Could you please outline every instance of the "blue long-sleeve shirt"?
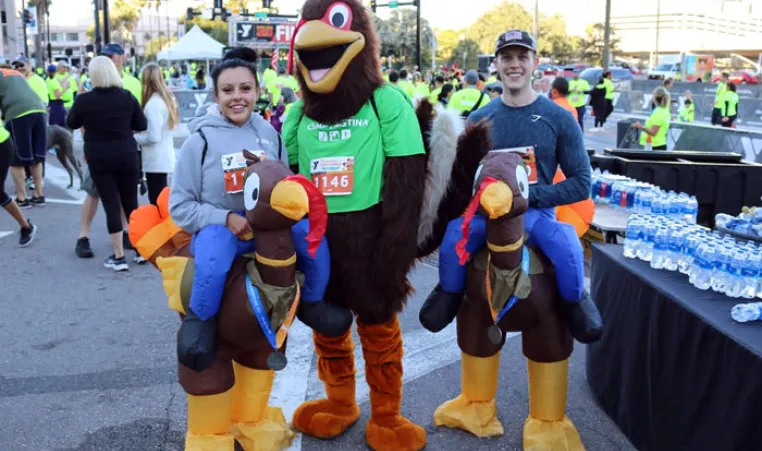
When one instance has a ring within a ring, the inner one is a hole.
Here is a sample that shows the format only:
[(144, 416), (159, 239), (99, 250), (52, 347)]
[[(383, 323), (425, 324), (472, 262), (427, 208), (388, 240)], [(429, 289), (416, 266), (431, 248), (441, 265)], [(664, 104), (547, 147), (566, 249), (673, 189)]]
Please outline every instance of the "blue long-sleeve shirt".
[[(591, 184), (590, 161), (584, 146), (583, 136), (580, 127), (571, 114), (546, 97), (538, 96), (536, 100), (528, 105), (520, 107), (512, 107), (505, 104), (500, 97), (470, 115), (468, 121), (474, 124), (485, 118), (492, 122), (490, 129), (491, 151), (510, 149), (531, 148), (535, 156), (527, 161), (530, 173), (529, 203), (531, 207), (543, 209), (579, 202), (589, 197)], [(553, 178), (559, 165), (567, 179), (559, 184), (553, 185)]]

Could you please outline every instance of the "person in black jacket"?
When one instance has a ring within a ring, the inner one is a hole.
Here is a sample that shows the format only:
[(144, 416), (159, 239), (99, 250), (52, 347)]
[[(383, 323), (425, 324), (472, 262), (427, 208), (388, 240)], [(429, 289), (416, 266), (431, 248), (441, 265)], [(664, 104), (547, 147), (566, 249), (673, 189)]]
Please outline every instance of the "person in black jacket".
[(606, 92), (602, 77), (598, 83), (590, 92), (590, 104), (593, 109), (593, 113), (595, 117), (595, 122), (594, 127), (589, 131), (593, 132), (602, 131), (607, 117), (609, 113), (608, 108), (608, 104), (605, 97)]
[(132, 133), (147, 130), (147, 120), (139, 103), (131, 93), (123, 89), (122, 80), (113, 62), (105, 56), (97, 56), (91, 61), (88, 67), (93, 90), (77, 96), (67, 118), (67, 126), (73, 130), (84, 126), (84, 152), (93, 182), (101, 198), (107, 218), (107, 227), (112, 240), (114, 252), (104, 263), (105, 267), (118, 271), (124, 271), (129, 269), (124, 257), (123, 232), (120, 210), (122, 207), (127, 218), (137, 206), (137, 183), (140, 173), (137, 144)]

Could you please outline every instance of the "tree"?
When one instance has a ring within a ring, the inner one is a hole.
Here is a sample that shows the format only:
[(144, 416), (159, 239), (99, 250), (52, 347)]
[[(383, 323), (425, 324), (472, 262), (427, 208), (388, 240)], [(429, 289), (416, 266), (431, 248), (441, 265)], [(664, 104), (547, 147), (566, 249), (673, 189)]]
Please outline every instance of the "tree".
[(436, 57), (438, 61), (449, 61), (452, 57), (454, 49), (456, 48), (465, 30), (440, 30), (435, 32), (437, 43)]
[(478, 43), (480, 52), (486, 54), (493, 54), (497, 37), (502, 33), (512, 29), (531, 30), (533, 26), (533, 19), (527, 11), (519, 3), (511, 3), (504, 1), (503, 3), (488, 11), (476, 20), (467, 30), (466, 39), (472, 40)]
[(44, 67), (47, 55), (42, 43), (43, 41), (43, 36), (47, 35), (45, 32), (43, 25), (48, 26), (45, 17), (49, 10), (52, 0), (28, 0), (28, 6), (36, 8), (38, 24), (38, 33), (35, 37), (35, 54), (37, 67)]
[[(394, 59), (401, 63), (400, 66), (411, 67), (416, 64), (416, 13), (414, 9), (394, 9), (388, 20), (383, 20), (374, 15), (374, 23), (382, 45), (381, 56), (387, 56), (392, 55)], [(431, 66), (431, 60), (432, 30), (427, 20), (422, 18), (421, 23), (422, 43), (421, 56), (423, 69)]]
[(228, 45), (229, 37), (228, 23), (220, 20), (214, 20), (204, 19), (196, 15), (191, 21), (185, 20), (186, 28), (187, 31), (191, 30), (195, 24), (197, 25), (211, 37), (224, 45)]
[[(142, 14), (142, 6), (146, 3), (135, 0), (114, 0), (109, 9), (110, 41), (124, 44), (127, 43), (135, 44), (134, 31), (139, 20)], [(92, 42), (95, 37), (94, 24), (87, 29), (86, 34)], [(100, 15), (104, 14), (101, 10)]]
[(152, 58), (156, 56), (162, 49), (167, 47), (177, 41), (177, 37), (172, 37), (168, 43), (166, 38), (155, 38), (148, 41), (145, 44), (143, 55), (146, 59)]
[(476, 41), (469, 39), (459, 41), (447, 63), (452, 64), (457, 62), (460, 67), (464, 69), (473, 68), (478, 68), (478, 57), (481, 52), (479, 44)]
[[(579, 41), (579, 52), (582, 59), (595, 65), (601, 65), (603, 58), (604, 37), (605, 27), (603, 23), (596, 23), (587, 27), (586, 32), (587, 36)], [(620, 38), (616, 37), (614, 29), (612, 27), (610, 37), (610, 52), (613, 58), (619, 51)]]
[(539, 29), (538, 50), (539, 55), (545, 57), (551, 57), (556, 61), (561, 61), (565, 62), (572, 58), (577, 47), (578, 39), (567, 35), (566, 30), (566, 24), (562, 16), (556, 14), (549, 17), (541, 15), (539, 19)]

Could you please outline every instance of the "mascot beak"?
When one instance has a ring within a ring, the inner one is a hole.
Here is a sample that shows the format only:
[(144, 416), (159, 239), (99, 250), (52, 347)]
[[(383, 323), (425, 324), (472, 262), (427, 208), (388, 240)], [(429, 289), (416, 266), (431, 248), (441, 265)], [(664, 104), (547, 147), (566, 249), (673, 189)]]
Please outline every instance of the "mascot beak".
[(312, 20), (302, 24), (295, 37), (293, 47), (296, 54), (297, 65), (310, 91), (320, 94), (325, 94), (333, 92), (340, 81), (347, 67), (354, 58), (361, 52), (365, 45), (365, 38), (362, 33), (337, 29), (320, 20)]
[(495, 181), (486, 187), (482, 193), (480, 200), (481, 207), (488, 213), (490, 219), (496, 219), (508, 214), (511, 210), (513, 202), (513, 194), (509, 186), (503, 182), (499, 181)]
[(282, 180), (276, 184), (271, 194), (270, 202), (271, 208), (287, 218), (296, 221), (301, 220), (309, 211), (309, 199), (306, 191), (303, 186), (295, 181), (289, 180)]

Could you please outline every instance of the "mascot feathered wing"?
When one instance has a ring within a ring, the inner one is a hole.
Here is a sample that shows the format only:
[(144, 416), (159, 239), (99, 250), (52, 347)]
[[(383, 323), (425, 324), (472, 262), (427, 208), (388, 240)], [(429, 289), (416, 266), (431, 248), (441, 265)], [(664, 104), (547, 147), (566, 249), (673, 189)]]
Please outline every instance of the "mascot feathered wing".
[[(288, 68), (296, 72), (304, 97), (292, 107), (282, 131), (293, 169), (311, 179), (327, 198), (329, 214), (326, 237), (331, 244), (331, 277), (324, 300), (351, 309), (357, 317), (357, 328), (366, 365), (366, 377), (370, 390), (371, 414), (366, 429), (366, 440), (373, 450), (419, 450), (427, 444), (425, 430), (401, 416), (403, 342), (397, 315), (401, 311), (412, 288), (406, 276), (418, 258), (433, 251), (441, 241), (447, 222), (463, 212), (471, 195), (471, 186), (481, 155), (471, 155), (467, 135), (457, 138), (463, 127), (458, 119), (442, 111), (434, 112), (430, 102), (421, 101), (416, 112), (409, 98), (395, 86), (383, 83), (378, 59), (379, 43), (368, 10), (357, 0), (307, 0), (293, 38)], [(292, 418), (295, 429), (323, 439), (338, 436), (356, 422), (360, 414), (355, 395), (354, 344), (350, 329), (340, 337), (329, 337), (314, 333), (319, 375), (325, 386), (327, 398), (308, 402), (299, 407)]]

